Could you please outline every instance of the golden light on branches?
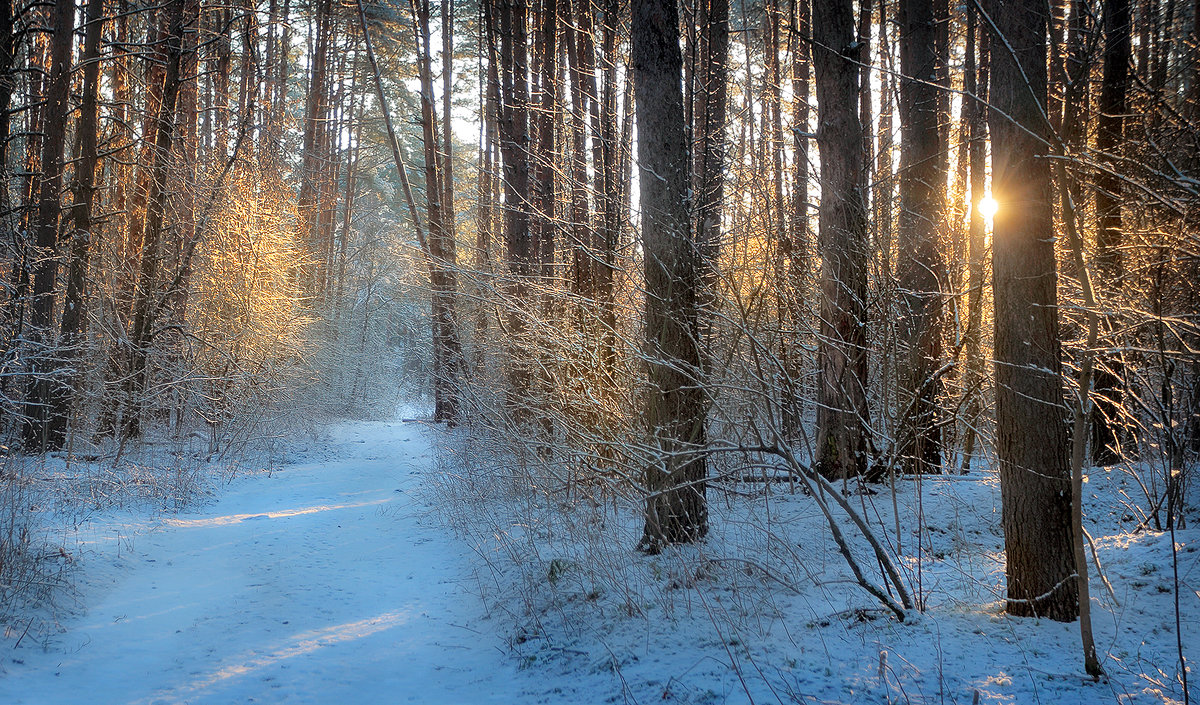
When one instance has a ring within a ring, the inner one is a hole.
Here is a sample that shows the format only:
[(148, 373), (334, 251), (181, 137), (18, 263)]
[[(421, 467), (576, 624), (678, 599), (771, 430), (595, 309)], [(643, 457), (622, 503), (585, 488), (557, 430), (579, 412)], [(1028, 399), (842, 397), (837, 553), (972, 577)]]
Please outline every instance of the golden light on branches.
[(207, 378), (224, 387), (210, 397), (215, 400), (244, 396), (228, 394), (235, 387), (255, 388), (307, 357), (311, 343), (308, 333), (312, 320), (302, 300), (296, 273), (304, 256), (294, 232), (295, 209), (294, 195), (279, 178), (243, 166), (231, 177), (224, 202), (215, 217), (200, 254), (195, 285), (195, 330), (201, 345), (196, 353), (198, 366)]

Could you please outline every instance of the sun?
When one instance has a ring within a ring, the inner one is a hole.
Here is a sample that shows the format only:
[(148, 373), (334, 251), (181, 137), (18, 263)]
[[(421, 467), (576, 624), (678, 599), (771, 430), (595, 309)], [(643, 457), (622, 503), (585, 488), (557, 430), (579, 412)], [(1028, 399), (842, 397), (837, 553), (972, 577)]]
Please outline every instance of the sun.
[(989, 194), (984, 196), (980, 201), (978, 206), (980, 213), (986, 220), (992, 220), (999, 208), (998, 202)]

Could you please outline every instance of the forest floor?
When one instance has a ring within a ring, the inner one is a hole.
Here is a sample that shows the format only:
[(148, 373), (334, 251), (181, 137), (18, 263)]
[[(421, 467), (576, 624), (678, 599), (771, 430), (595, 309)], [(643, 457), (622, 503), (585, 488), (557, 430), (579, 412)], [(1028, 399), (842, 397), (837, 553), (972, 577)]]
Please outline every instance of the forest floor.
[[(503, 488), (506, 469), (466, 451), (453, 434), (415, 422), (344, 422), (310, 440), (292, 442), (274, 468), (207, 485), (212, 498), (204, 505), (153, 513), (134, 507), (97, 510), (75, 520), (73, 544), (62, 544), (72, 563), (75, 605), (59, 605), (49, 629), (14, 620), (0, 638), (0, 703), (612, 703), (1181, 703), (1177, 634), (1190, 661), (1200, 656), (1200, 528), (1177, 531), (1178, 590), (1169, 534), (1137, 530), (1137, 481), (1119, 470), (1092, 472), (1086, 489), (1089, 526), (1112, 591), (1092, 571), (1097, 641), (1108, 676), (1098, 683), (1082, 676), (1077, 625), (1004, 615), (999, 498), (991, 473), (899, 482), (895, 506), (887, 490), (852, 497), (885, 541), (903, 541), (900, 567), (927, 609), (898, 622), (852, 581), (812, 499), (782, 483), (743, 483), (709, 490), (713, 532), (704, 544), (645, 557), (632, 549), (640, 529), (636, 508), (618, 501), (541, 502)], [(896, 512), (908, 522), (920, 512), (927, 528), (887, 537)], [(1181, 629), (1177, 631), (1174, 604), (1178, 595)], [(863, 568), (877, 581), (878, 565)]]
[(286, 464), (274, 472), (246, 475), (213, 490), (218, 498), (199, 508), (147, 518), (131, 511), (99, 512), (81, 525), (76, 581), (80, 608), (59, 617), (59, 628), (46, 635), (21, 634), (25, 623), (10, 625), (0, 644), (0, 703), (438, 703), (519, 703), (516, 668), (468, 584), (472, 552), (449, 534), (419, 495), (430, 466), (430, 431), (418, 423), (354, 422), (332, 428), (321, 442), (295, 445)]

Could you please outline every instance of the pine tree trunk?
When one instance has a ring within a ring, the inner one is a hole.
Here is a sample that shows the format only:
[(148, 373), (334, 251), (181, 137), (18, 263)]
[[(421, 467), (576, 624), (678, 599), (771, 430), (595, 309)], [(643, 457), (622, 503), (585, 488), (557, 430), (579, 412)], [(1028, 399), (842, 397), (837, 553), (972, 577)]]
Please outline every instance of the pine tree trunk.
[(982, 407), (983, 362), (982, 351), (982, 322), (986, 249), (985, 234), (986, 223), (980, 207), (985, 192), (986, 128), (986, 109), (988, 78), (987, 41), (976, 41), (979, 36), (977, 10), (968, 9), (967, 46), (964, 109), (967, 121), (971, 204), (968, 229), (968, 312), (964, 347), (965, 365), (964, 386), (966, 397), (964, 420), (966, 427), (960, 471), (965, 474), (970, 469), (975, 450)]
[(480, 100), (483, 106), (481, 145), (481, 167), (479, 171), (479, 212), (475, 248), (474, 266), (481, 283), (476, 286), (477, 303), (475, 326), (476, 344), (473, 365), (479, 369), (485, 362), (484, 350), (489, 341), (492, 299), (488, 292), (494, 280), (491, 246), (499, 231), (497, 214), (500, 195), (500, 166), (498, 128), (500, 105), (500, 89), (496, 27), (492, 3), (480, 2), (480, 42), (486, 58), (486, 81), (481, 77), (483, 95)]
[(534, 187), (537, 212), (534, 249), (540, 265), (539, 273), (544, 289), (542, 299), (542, 315), (548, 315), (550, 303), (549, 289), (555, 273), (556, 223), (555, 217), (557, 156), (555, 152), (555, 128), (557, 109), (557, 55), (558, 8), (556, 0), (542, 0), (538, 14), (538, 101), (539, 105), (536, 124), (537, 142), (536, 152), (537, 170)]
[[(17, 84), (17, 74), (14, 70), (16, 59), (15, 53), (17, 40), (11, 0), (0, 0), (0, 180), (8, 185), (11, 174), (8, 160), (9, 156), (8, 143), (11, 132), (11, 115), (9, 111)], [(4, 303), (3, 317), (4, 327), (2, 333), (4, 341), (0, 349), (0, 368), (7, 368), (20, 352), (18, 342), (21, 337), (20, 327), (22, 319), (20, 282), (23, 270), (20, 241), (13, 238), (14, 253), (9, 282), (15, 287)], [(0, 191), (0, 212), (5, 214), (0, 221), (11, 230), (15, 231), (10, 189), (3, 187)], [(0, 396), (10, 398), (10, 378), (0, 378)]]
[[(15, 73), (17, 36), (14, 32), (15, 26), (11, 0), (0, 0), (0, 174), (7, 180), (9, 175), (8, 160), (8, 142), (11, 132), (11, 116), (9, 110), (16, 87), (17, 77)], [(0, 209), (7, 213), (10, 205), (8, 189), (0, 189)]]
[(79, 375), (75, 374), (69, 382), (65, 377), (80, 358), (86, 320), (85, 301), (93, 224), (92, 212), (96, 186), (96, 172), (98, 165), (98, 135), (99, 113), (97, 96), (100, 67), (99, 59), (103, 25), (103, 0), (87, 0), (87, 26), (81, 60), (84, 66), (84, 81), (77, 130), (78, 144), (73, 189), (73, 202), (71, 210), (72, 226), (68, 275), (60, 326), (61, 341), (63, 348), (60, 374), (64, 375), (64, 383), (56, 386), (52, 396), (47, 433), (47, 445), (54, 448), (60, 447), (66, 435), (72, 400)]
[(1050, 129), (1045, 117), (1047, 94), (1046, 8), (1040, 0), (991, 0), (985, 5), (999, 32), (991, 34), (990, 128), (992, 137), (993, 193), (999, 204), (993, 227), (993, 284), (995, 304), (995, 353), (997, 452), (1000, 469), (1002, 516), (1007, 562), (1008, 611), (1015, 615), (1036, 615), (1069, 622), (1078, 615), (1071, 523), (1071, 499), (1066, 412), (1062, 389), (1051, 181), (1046, 138)]
[(901, 389), (898, 453), (901, 468), (907, 472), (940, 472), (941, 448), (938, 420), (938, 394), (941, 386), (935, 376), (941, 361), (942, 262), (938, 241), (942, 226), (946, 172), (940, 133), (942, 129), (941, 91), (934, 81), (938, 78), (937, 27), (934, 0), (900, 0), (897, 18), (900, 31), (901, 76), (900, 81), (900, 115), (901, 133), (898, 234), (898, 284), (901, 294), (899, 322)]
[(148, 361), (159, 304), (158, 287), (162, 253), (161, 249), (171, 148), (174, 141), (176, 106), (182, 83), (181, 67), (185, 43), (185, 33), (196, 23), (199, 6), (198, 0), (171, 0), (164, 8), (168, 27), (162, 88), (148, 173), (149, 182), (146, 201), (146, 212), (142, 234), (141, 263), (134, 295), (129, 374), (126, 386), (126, 410), (122, 432), (125, 437), (138, 437), (142, 430), (141, 407), (148, 384)]
[[(327, 93), (331, 13), (331, 0), (316, 0), (316, 10), (311, 67), (305, 102), (301, 151), (300, 182), (297, 199), (297, 230), (306, 261), (299, 264), (298, 269), (300, 289), (305, 296), (311, 298), (317, 297), (322, 288), (321, 268), (318, 264), (320, 249), (320, 220), (322, 204), (320, 178), (322, 155), (322, 135), (328, 113)], [(223, 134), (218, 124), (218, 135)], [(218, 152), (224, 154), (223, 145)], [(223, 136), (217, 143), (223, 144)]]
[(790, 17), (794, 17), (795, 25), (789, 35), (792, 46), (792, 103), (794, 163), (788, 224), (787, 247), (789, 321), (793, 339), (787, 342), (786, 364), (788, 397), (783, 401), (782, 424), (785, 437), (796, 440), (801, 437), (803, 402), (805, 397), (803, 344), (800, 338), (808, 289), (811, 252), (809, 217), (809, 145), (810, 139), (809, 114), (810, 80), (811, 76), (809, 36), (810, 30), (810, 13), (809, 0), (791, 0)]
[[(859, 118), (863, 133), (862, 138), (864, 173), (864, 184), (866, 182), (872, 160), (874, 149), (873, 112), (873, 91), (871, 87), (871, 78), (873, 69), (868, 58), (872, 56), (873, 14), (873, 3), (869, 0), (860, 0), (858, 11), (858, 24), (856, 32), (856, 40), (861, 57), (867, 58), (859, 68)], [(870, 188), (863, 188), (863, 198), (869, 213), (873, 198), (873, 194)], [(878, 240), (877, 223), (869, 222), (869, 236), (873, 242)]]
[(821, 193), (818, 246), (822, 260), (820, 321), (818, 349), (819, 374), (816, 464), (822, 474), (833, 479), (863, 474), (867, 461), (864, 431), (869, 417), (865, 394), (866, 370), (866, 333), (865, 324), (866, 268), (868, 253), (862, 131), (859, 114), (858, 47), (855, 41), (853, 9), (850, 0), (822, 0), (813, 4), (813, 57), (818, 105), (818, 146), (821, 157)]
[(31, 361), (29, 372), (31, 385), (27, 394), (24, 412), (28, 420), (24, 435), (25, 449), (34, 452), (61, 447), (63, 441), (63, 428), (51, 422), (51, 405), (63, 381), (51, 373), (60, 366), (53, 360), (56, 340), (51, 324), (55, 307), (55, 291), (60, 259), (58, 238), (64, 165), (63, 158), (69, 95), (75, 12), (75, 0), (55, 0), (52, 11), (51, 63), (44, 96), (41, 174), (38, 183), (36, 208), (31, 229), (35, 235), (37, 251), (32, 272), (32, 303), (30, 315)]
[[(615, 298), (616, 260), (624, 214), (628, 212), (628, 208), (622, 208), (623, 171), (620, 167), (620, 159), (625, 141), (620, 137), (617, 110), (617, 44), (620, 31), (620, 0), (604, 0), (600, 65), (604, 79), (603, 90), (599, 97), (598, 127), (600, 168), (597, 174), (599, 222), (594, 244), (598, 251), (600, 260), (596, 269), (597, 298), (600, 310), (601, 336), (600, 362), (602, 383), (606, 389), (616, 392), (616, 356), (617, 320)], [(627, 98), (631, 95), (626, 84)]]
[[(419, 54), (418, 59), (420, 80), (427, 210), (429, 225), (429, 249), (431, 273), (431, 306), (434, 353), (434, 420), (451, 424), (457, 423), (459, 410), (456, 387), (461, 381), (461, 347), (459, 343), (454, 310), (457, 286), (455, 271), (456, 250), (453, 234), (447, 231), (446, 210), (453, 205), (442, 201), (450, 190), (445, 183), (451, 175), (442, 171), (447, 163), (440, 151), (439, 128), (433, 92), (432, 57), (429, 23), (429, 0), (418, 0), (414, 5)], [(449, 125), (441, 125), (440, 129), (449, 130)]]
[(365, 107), (366, 103), (365, 95), (359, 95), (358, 80), (364, 69), (361, 60), (361, 54), (356, 48), (353, 62), (347, 112), (350, 117), (349, 130), (350, 147), (347, 161), (346, 188), (343, 202), (342, 221), (337, 244), (336, 261), (336, 274), (333, 294), (335, 322), (345, 311), (344, 300), (349, 245), (352, 235), (353, 216), (357, 203), (359, 170), (362, 153), (362, 143)]
[[(703, 0), (699, 5), (699, 58), (693, 73), (695, 87), (692, 132), (694, 139), (692, 177), (692, 188), (695, 195), (695, 232), (699, 250), (701, 273), (699, 299), (701, 318), (701, 344), (707, 348), (712, 342), (717, 293), (726, 160), (725, 118), (728, 88), (729, 18), (728, 0)], [(772, 66), (776, 101), (775, 108), (778, 115), (779, 60), (777, 53)], [(781, 166), (775, 173), (781, 192)], [(768, 20), (773, 24), (777, 21), (771, 11)], [(777, 212), (781, 213), (782, 204), (777, 202)], [(783, 145), (777, 145), (776, 155)]]
[(442, 72), (443, 82), (442, 113), (443, 139), (441, 159), (442, 184), (443, 228), (447, 240), (452, 248), (456, 242), (456, 215), (454, 189), (452, 110), (452, 92), (454, 72), (453, 62), (454, 54), (454, 0), (442, 0), (441, 5), (442, 35)]
[(707, 533), (707, 506), (705, 496), (706, 462), (704, 458), (706, 402), (701, 380), (701, 361), (697, 335), (698, 251), (691, 231), (687, 200), (689, 167), (681, 78), (683, 69), (677, 8), (674, 0), (633, 0), (632, 64), (638, 126), (638, 156), (646, 294), (645, 307), (645, 348), (648, 371), (646, 422), (658, 455), (646, 470), (646, 509), (644, 533), (638, 547), (653, 554), (666, 545), (701, 540)]
[[(1097, 160), (1110, 165), (1095, 172), (1095, 206), (1097, 217), (1096, 258), (1103, 294), (1113, 298), (1120, 295), (1123, 276), (1121, 247), (1123, 238), (1121, 182), (1115, 167), (1121, 160), (1124, 144), (1124, 116), (1127, 111), (1128, 72), (1131, 52), (1129, 0), (1106, 0), (1104, 14), (1105, 41), (1103, 73), (1096, 141)], [(1121, 459), (1120, 447), (1125, 435), (1122, 419), (1123, 394), (1121, 384), (1123, 364), (1120, 355), (1101, 355), (1096, 364), (1093, 394), (1095, 403), (1091, 415), (1091, 461), (1097, 465), (1112, 465)], [(1111, 329), (1116, 323), (1109, 318), (1105, 326)]]
[(527, 415), (532, 378), (532, 367), (526, 345), (529, 284), (534, 274), (534, 253), (530, 223), (529, 152), (529, 108), (527, 74), (526, 25), (525, 3), (512, 0), (497, 0), (493, 12), (499, 22), (499, 33), (501, 80), (501, 110), (499, 132), (504, 178), (504, 237), (509, 280), (506, 292), (508, 314), (506, 324), (510, 343), (508, 367), (508, 391), (509, 403), (519, 417)]
[(570, 21), (566, 23), (565, 32), (566, 54), (570, 79), (569, 86), (571, 103), (569, 120), (571, 136), (570, 150), (571, 202), (570, 210), (572, 261), (572, 290), (580, 302), (577, 312), (577, 324), (586, 336), (593, 333), (591, 322), (594, 317), (597, 269), (596, 258), (600, 255), (593, 246), (589, 213), (586, 143), (588, 97), (584, 91), (584, 59), (582, 55), (582, 44), (572, 6), (568, 6), (567, 14)]

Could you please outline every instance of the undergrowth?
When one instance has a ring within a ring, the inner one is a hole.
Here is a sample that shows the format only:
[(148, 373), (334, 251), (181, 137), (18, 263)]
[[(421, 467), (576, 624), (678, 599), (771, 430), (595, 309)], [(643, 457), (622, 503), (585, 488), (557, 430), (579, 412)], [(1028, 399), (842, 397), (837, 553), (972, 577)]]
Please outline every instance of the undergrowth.
[[(641, 501), (617, 476), (590, 475), (551, 449), (516, 449), (461, 430), (444, 436), (430, 491), (452, 527), (479, 554), (476, 589), (488, 610), (506, 625), (509, 647), (518, 666), (604, 676), (621, 689), (620, 701), (710, 702), (689, 685), (717, 680), (728, 688), (717, 700), (786, 702), (878, 700), (882, 702), (1011, 702), (1013, 688), (1044, 700), (1162, 702), (1182, 695), (1170, 620), (1170, 538), (1116, 507), (1136, 486), (1123, 471), (1092, 470), (1085, 497), (1086, 522), (1096, 542), (1093, 599), (1108, 677), (1097, 684), (1082, 675), (1077, 625), (1010, 617), (1004, 611), (1004, 559), (997, 477), (986, 467), (968, 475), (897, 480), (895, 503), (889, 486), (847, 484), (843, 494), (893, 556), (919, 606), (901, 623), (855, 583), (814, 499), (787, 482), (749, 480), (736, 466), (709, 486), (710, 533), (704, 541), (649, 556), (635, 550), (641, 531)], [(1197, 627), (1195, 593), (1200, 554), (1186, 533), (1180, 535), (1184, 644)], [(849, 519), (837, 517), (861, 566), (883, 585), (887, 583)]]

